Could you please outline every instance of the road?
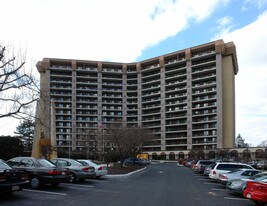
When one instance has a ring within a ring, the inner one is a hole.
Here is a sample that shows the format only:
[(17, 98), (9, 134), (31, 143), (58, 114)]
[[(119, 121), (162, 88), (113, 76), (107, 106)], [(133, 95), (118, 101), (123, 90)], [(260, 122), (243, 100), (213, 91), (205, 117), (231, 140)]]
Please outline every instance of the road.
[(229, 194), (222, 185), (213, 181), (202, 175), (195, 174), (190, 168), (180, 167), (173, 163), (160, 163), (149, 165), (146, 170), (130, 176), (124, 177), (105, 178), (98, 180), (89, 180), (83, 183), (69, 184), (63, 184), (56, 188), (46, 186), (38, 190), (26, 189), (8, 196), (4, 196), (0, 197), (0, 205), (11, 206), (55, 206), (83, 205), (104, 206), (175, 206), (179, 205), (184, 206), (214, 206), (245, 206), (254, 205), (252, 202), (239, 196)]

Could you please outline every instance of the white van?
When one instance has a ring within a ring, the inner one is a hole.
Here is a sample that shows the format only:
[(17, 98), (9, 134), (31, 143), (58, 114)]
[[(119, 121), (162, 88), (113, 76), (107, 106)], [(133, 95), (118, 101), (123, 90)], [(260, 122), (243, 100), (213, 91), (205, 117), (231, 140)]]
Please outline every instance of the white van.
[(212, 167), (210, 172), (209, 174), (209, 178), (216, 180), (219, 178), (219, 174), (221, 173), (225, 173), (238, 169), (254, 169), (252, 170), (256, 169), (247, 164), (239, 163), (230, 163), (224, 162), (220, 162), (218, 163), (217, 163)]

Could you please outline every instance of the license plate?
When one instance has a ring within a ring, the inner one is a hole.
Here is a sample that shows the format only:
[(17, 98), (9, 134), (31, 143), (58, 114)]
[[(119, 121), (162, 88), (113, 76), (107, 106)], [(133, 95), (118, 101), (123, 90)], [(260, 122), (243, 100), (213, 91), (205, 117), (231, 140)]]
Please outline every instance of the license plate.
[(247, 198), (251, 198), (251, 194), (248, 193), (246, 196)]
[(62, 175), (65, 175), (65, 172), (62, 172)]
[(12, 186), (12, 191), (18, 191), (19, 190), (19, 186)]

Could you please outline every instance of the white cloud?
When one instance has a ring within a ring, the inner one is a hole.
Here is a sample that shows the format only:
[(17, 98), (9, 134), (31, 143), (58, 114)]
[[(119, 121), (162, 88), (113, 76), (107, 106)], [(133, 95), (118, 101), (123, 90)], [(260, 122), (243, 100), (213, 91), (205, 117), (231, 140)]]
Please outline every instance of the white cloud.
[[(191, 22), (200, 22), (206, 20), (215, 10), (228, 3), (230, 0), (175, 0), (78, 0), (0, 0), (1, 10), (1, 15), (4, 21), (1, 21), (0, 42), (10, 44), (27, 51), (27, 57), (28, 67), (32, 67), (38, 61), (45, 57), (58, 58), (84, 59), (89, 60), (103, 60), (125, 62), (130, 62), (134, 61), (141, 55), (143, 50), (149, 47), (157, 44), (167, 38), (175, 35), (189, 26)], [(9, 130), (0, 126), (4, 133)], [(11, 133), (13, 135), (14, 128)]]
[(262, 141), (267, 139), (266, 131), (267, 119), (267, 94), (265, 90), (267, 87), (267, 55), (267, 26), (267, 12), (261, 14), (256, 21), (240, 29), (226, 33), (222, 33), (215, 38), (221, 37), (226, 42), (233, 41), (236, 45), (239, 69), (239, 73), (236, 76), (236, 117), (237, 115), (236, 123), (237, 127), (236, 132), (241, 134), (242, 137), (250, 143), (256, 146)]
[(3, 21), (1, 26), (6, 29), (0, 33), (0, 36), (16, 42), (27, 44), (28, 51), (29, 55), (33, 55), (37, 58), (49, 57), (72, 58), (99, 60), (107, 60), (127, 62), (134, 61), (141, 53), (143, 49), (156, 44), (165, 39), (176, 34), (187, 27), (190, 21), (202, 21), (208, 17), (222, 3), (228, 2), (228, 0), (207, 0), (203, 1), (195, 0), (190, 0), (186, 1), (180, 0), (175, 1), (169, 0), (116, 0), (112, 1), (108, 0), (94, 0), (88, 1), (80, 0), (76, 1), (64, 0), (47, 1), (41, 0), (27, 0), (25, 1), (13, 0), (1, 2), (1, 8), (12, 8), (12, 10), (6, 9), (2, 9), (3, 15), (7, 21)]
[(226, 16), (224, 17), (219, 19), (217, 22), (220, 28), (221, 27), (227, 26), (231, 23), (232, 23), (233, 18), (228, 16)]

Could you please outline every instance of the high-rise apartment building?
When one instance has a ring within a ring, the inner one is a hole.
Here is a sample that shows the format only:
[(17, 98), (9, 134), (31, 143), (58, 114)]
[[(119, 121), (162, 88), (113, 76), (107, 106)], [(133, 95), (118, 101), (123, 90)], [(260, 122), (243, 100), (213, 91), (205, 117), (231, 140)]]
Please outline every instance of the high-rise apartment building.
[(94, 130), (96, 135), (115, 121), (120, 121), (124, 126), (131, 127), (143, 126), (150, 129), (157, 137), (153, 144), (144, 146), (144, 151), (151, 155), (159, 154), (168, 155), (188, 154), (189, 151), (201, 151), (208, 152), (220, 149), (233, 147), (235, 136), (235, 76), (238, 71), (236, 52), (234, 42), (225, 43), (221, 40), (212, 42), (138, 62), (125, 63), (46, 58), (36, 64), (41, 77), (41, 90), (45, 104), (45, 120), (48, 126), (50, 119), (50, 102), (53, 98), (55, 107), (56, 137), (56, 147), (74, 150), (84, 150), (85, 143), (78, 132), (87, 129)]

